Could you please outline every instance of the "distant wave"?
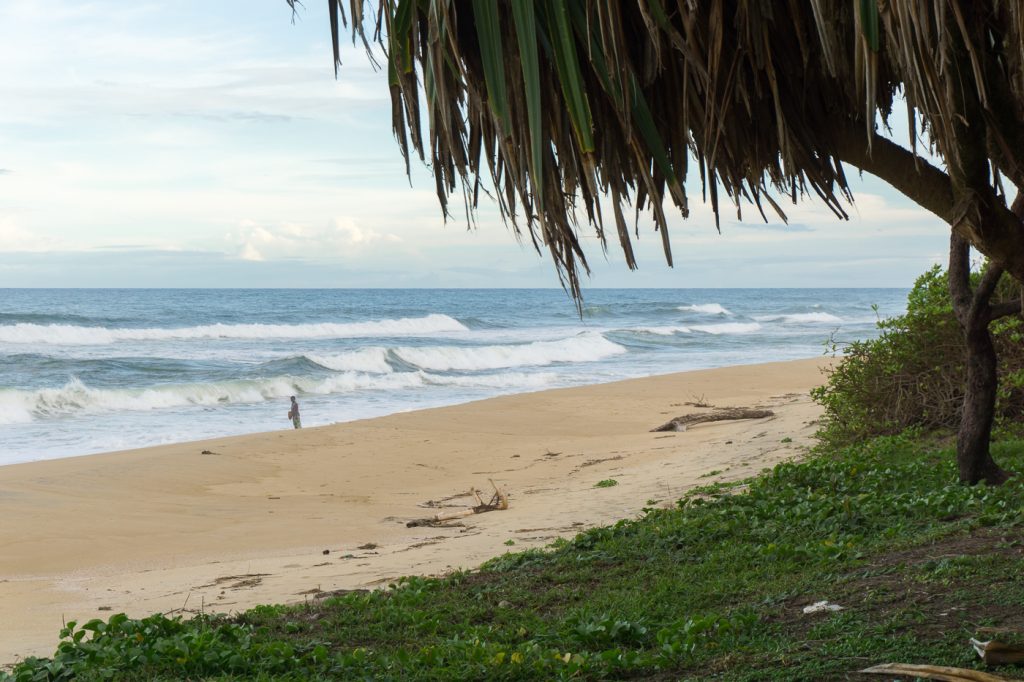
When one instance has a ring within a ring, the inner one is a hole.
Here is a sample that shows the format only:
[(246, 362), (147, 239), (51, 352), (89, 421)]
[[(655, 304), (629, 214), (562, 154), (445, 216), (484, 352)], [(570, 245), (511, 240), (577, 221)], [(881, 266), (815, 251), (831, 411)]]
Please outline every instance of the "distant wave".
[(812, 313), (780, 314), (775, 315), (755, 316), (754, 319), (760, 321), (780, 321), (786, 323), (842, 323), (843, 319), (832, 314), (821, 312), (816, 312)]
[(761, 329), (761, 325), (755, 322), (753, 323), (729, 323), (705, 325), (691, 325), (691, 330), (714, 335), (731, 334), (743, 334), (755, 332)]
[(651, 327), (641, 327), (630, 330), (639, 333), (643, 333), (664, 336), (668, 336), (680, 333), (691, 333), (691, 328), (684, 326), (653, 326)]
[(407, 363), (426, 370), (443, 371), (458, 370), (467, 371), (496, 369), (529, 366), (542, 366), (562, 362), (593, 362), (627, 352), (626, 348), (595, 334), (587, 334), (575, 337), (556, 341), (541, 341), (525, 344), (510, 345), (470, 346), (403, 347), (395, 349), (395, 355)]
[(347, 323), (319, 323), (287, 325), (241, 324), (230, 325), (218, 324), (181, 328), (111, 328), (64, 325), (43, 325), (24, 323), (0, 326), (0, 343), (23, 344), (88, 345), (109, 344), (120, 341), (183, 340), (228, 338), (243, 339), (283, 338), (288, 339), (319, 338), (342, 338), (376, 336), (411, 336), (468, 330), (459, 320), (442, 314), (431, 314), (423, 317)]
[(718, 303), (708, 303), (706, 304), (698, 304), (678, 306), (678, 310), (686, 312), (694, 312), (706, 314), (729, 315), (733, 313)]
[(684, 326), (680, 325), (652, 326), (640, 327), (624, 330), (630, 332), (666, 336), (677, 334), (687, 334), (698, 332), (715, 335), (744, 334), (755, 332), (761, 329), (761, 325), (755, 322), (743, 323), (735, 322), (733, 323), (726, 323)]
[(258, 403), (285, 398), (297, 394), (325, 395), (363, 390), (398, 390), (429, 385), (491, 388), (500, 390), (542, 388), (556, 379), (551, 373), (503, 373), (480, 376), (444, 376), (420, 371), (386, 374), (368, 374), (349, 372), (324, 378), (282, 376), (263, 379), (169, 385), (140, 389), (104, 389), (91, 387), (75, 377), (61, 387), (35, 390), (0, 389), (0, 424), (26, 423), (34, 420), (81, 414), (130, 411), (135, 412), (195, 406), (219, 406), (242, 403)]

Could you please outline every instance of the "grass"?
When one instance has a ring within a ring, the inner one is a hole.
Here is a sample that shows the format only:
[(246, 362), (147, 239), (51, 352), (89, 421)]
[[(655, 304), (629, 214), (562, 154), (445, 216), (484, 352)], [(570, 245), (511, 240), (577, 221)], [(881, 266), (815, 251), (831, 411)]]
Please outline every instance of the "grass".
[[(1024, 630), (1024, 575), (1020, 570), (1024, 541), (1024, 486), (1019, 479), (999, 488), (957, 486), (951, 451), (916, 437), (885, 437), (841, 452), (819, 453), (807, 462), (781, 464), (768, 473), (740, 484), (714, 484), (695, 490), (671, 509), (648, 509), (643, 518), (589, 531), (545, 549), (510, 553), (487, 562), (480, 570), (437, 579), (407, 578), (386, 591), (348, 593), (301, 606), (262, 606), (236, 617), (112, 619), (68, 626), (53, 659), (29, 659), (11, 673), (14, 680), (102, 679), (285, 680), (329, 679), (494, 680), (601, 679), (858, 680), (855, 671), (881, 662), (903, 662), (978, 667), (966, 640), (988, 625)], [(1007, 440), (995, 446), (996, 459), (1011, 469), (1024, 470), (1024, 440)], [(822, 599), (844, 606), (843, 611), (803, 615), (802, 607)]]

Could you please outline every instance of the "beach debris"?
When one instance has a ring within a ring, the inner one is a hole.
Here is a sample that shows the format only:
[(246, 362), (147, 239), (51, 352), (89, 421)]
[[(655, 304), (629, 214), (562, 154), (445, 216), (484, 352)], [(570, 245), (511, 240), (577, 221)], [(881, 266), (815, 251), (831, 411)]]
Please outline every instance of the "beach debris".
[(765, 409), (754, 409), (743, 407), (728, 407), (724, 408), (713, 408), (712, 412), (700, 413), (695, 413), (679, 416), (660, 426), (651, 430), (651, 432), (677, 431), (685, 431), (688, 426), (702, 423), (729, 420), (758, 419), (774, 417), (774, 411)]
[(982, 641), (972, 638), (968, 641), (984, 663), (991, 665), (998, 665), (1015, 664), (1024, 662), (1024, 646), (1013, 644), (1009, 644), (995, 640)]
[(376, 549), (380, 546), (375, 543), (371, 542), (356, 547), (359, 549), (366, 550), (371, 550)]
[(331, 550), (329, 549), (324, 549), (322, 552), (323, 555), (329, 555)]
[(220, 455), (221, 453), (216, 452), (209, 450), (202, 450), (201, 453), (203, 455)]
[(822, 612), (835, 612), (845, 609), (842, 606), (823, 600), (810, 605), (803, 608), (803, 614), (810, 614)]
[(934, 680), (942, 682), (1010, 682), (1009, 678), (994, 675), (980, 671), (968, 669), (943, 666), (890, 663), (870, 667), (859, 671), (864, 674), (897, 675), (914, 677), (919, 679)]
[(506, 493), (498, 488), (492, 479), (488, 479), (494, 489), (494, 493), (488, 502), (484, 503), (478, 490), (471, 488), (468, 495), (474, 497), (477, 502), (476, 506), (467, 508), (442, 511), (429, 518), (415, 519), (406, 523), (407, 527), (431, 526), (429, 527), (443, 526), (447, 521), (487, 512), (508, 509), (508, 497)]

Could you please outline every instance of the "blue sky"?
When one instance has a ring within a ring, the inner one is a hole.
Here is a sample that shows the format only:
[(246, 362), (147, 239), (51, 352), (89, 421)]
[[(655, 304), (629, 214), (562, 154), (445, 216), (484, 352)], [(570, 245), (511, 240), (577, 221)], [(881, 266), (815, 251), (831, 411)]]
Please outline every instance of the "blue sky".
[[(160, 287), (165, 286), (423, 287), (558, 286), (552, 264), (527, 246), (519, 244), (491, 206), (482, 207), (476, 231), (467, 231), (460, 214), (444, 225), (427, 169), (414, 164), (411, 186), (390, 127), (390, 106), (385, 74), (374, 71), (361, 49), (346, 49), (339, 79), (334, 80), (325, 2), (309, 2), (293, 23), (285, 0), (140, 2), (4, 0), (0, 9), (0, 179), (0, 286)], [(856, 181), (850, 222), (839, 222), (819, 201), (786, 207), (791, 226), (761, 223), (755, 210), (744, 211), (743, 224), (724, 214), (721, 236), (696, 190), (690, 220), (671, 219), (675, 269), (665, 266), (659, 236), (642, 219), (638, 246), (639, 272), (628, 272), (617, 250), (603, 255), (593, 235), (583, 238), (594, 272), (585, 287), (845, 286), (909, 286), (917, 275), (946, 256), (948, 230), (940, 221), (873, 178)]]

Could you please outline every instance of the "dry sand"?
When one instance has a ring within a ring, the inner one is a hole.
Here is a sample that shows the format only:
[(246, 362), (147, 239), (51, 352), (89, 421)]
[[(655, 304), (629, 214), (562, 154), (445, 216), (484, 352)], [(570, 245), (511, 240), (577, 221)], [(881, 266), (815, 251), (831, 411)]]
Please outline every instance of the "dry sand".
[[(503, 552), (542, 546), (590, 527), (638, 516), (645, 505), (671, 503), (694, 485), (749, 476), (779, 461), (799, 456), (810, 442), (819, 410), (808, 398), (808, 389), (821, 383), (826, 360), (816, 359), (708, 370), (496, 398), (473, 403), (297, 431), (286, 430), (0, 468), (0, 662), (53, 653), (63, 619), (105, 618), (119, 611), (138, 618), (156, 612), (233, 612), (258, 604), (302, 601), (333, 590), (385, 586), (402, 575), (433, 574), (474, 566)], [(511, 495), (509, 510), (476, 515), (451, 528), (406, 528), (406, 521), (475, 502), (463, 495), (474, 486), (489, 495), (489, 478)], [(649, 432), (674, 416), (702, 411), (686, 403), (701, 399), (715, 406), (766, 407), (775, 411), (774, 418), (697, 425), (682, 433)], [(602, 479), (616, 479), (617, 487), (594, 488)]]

